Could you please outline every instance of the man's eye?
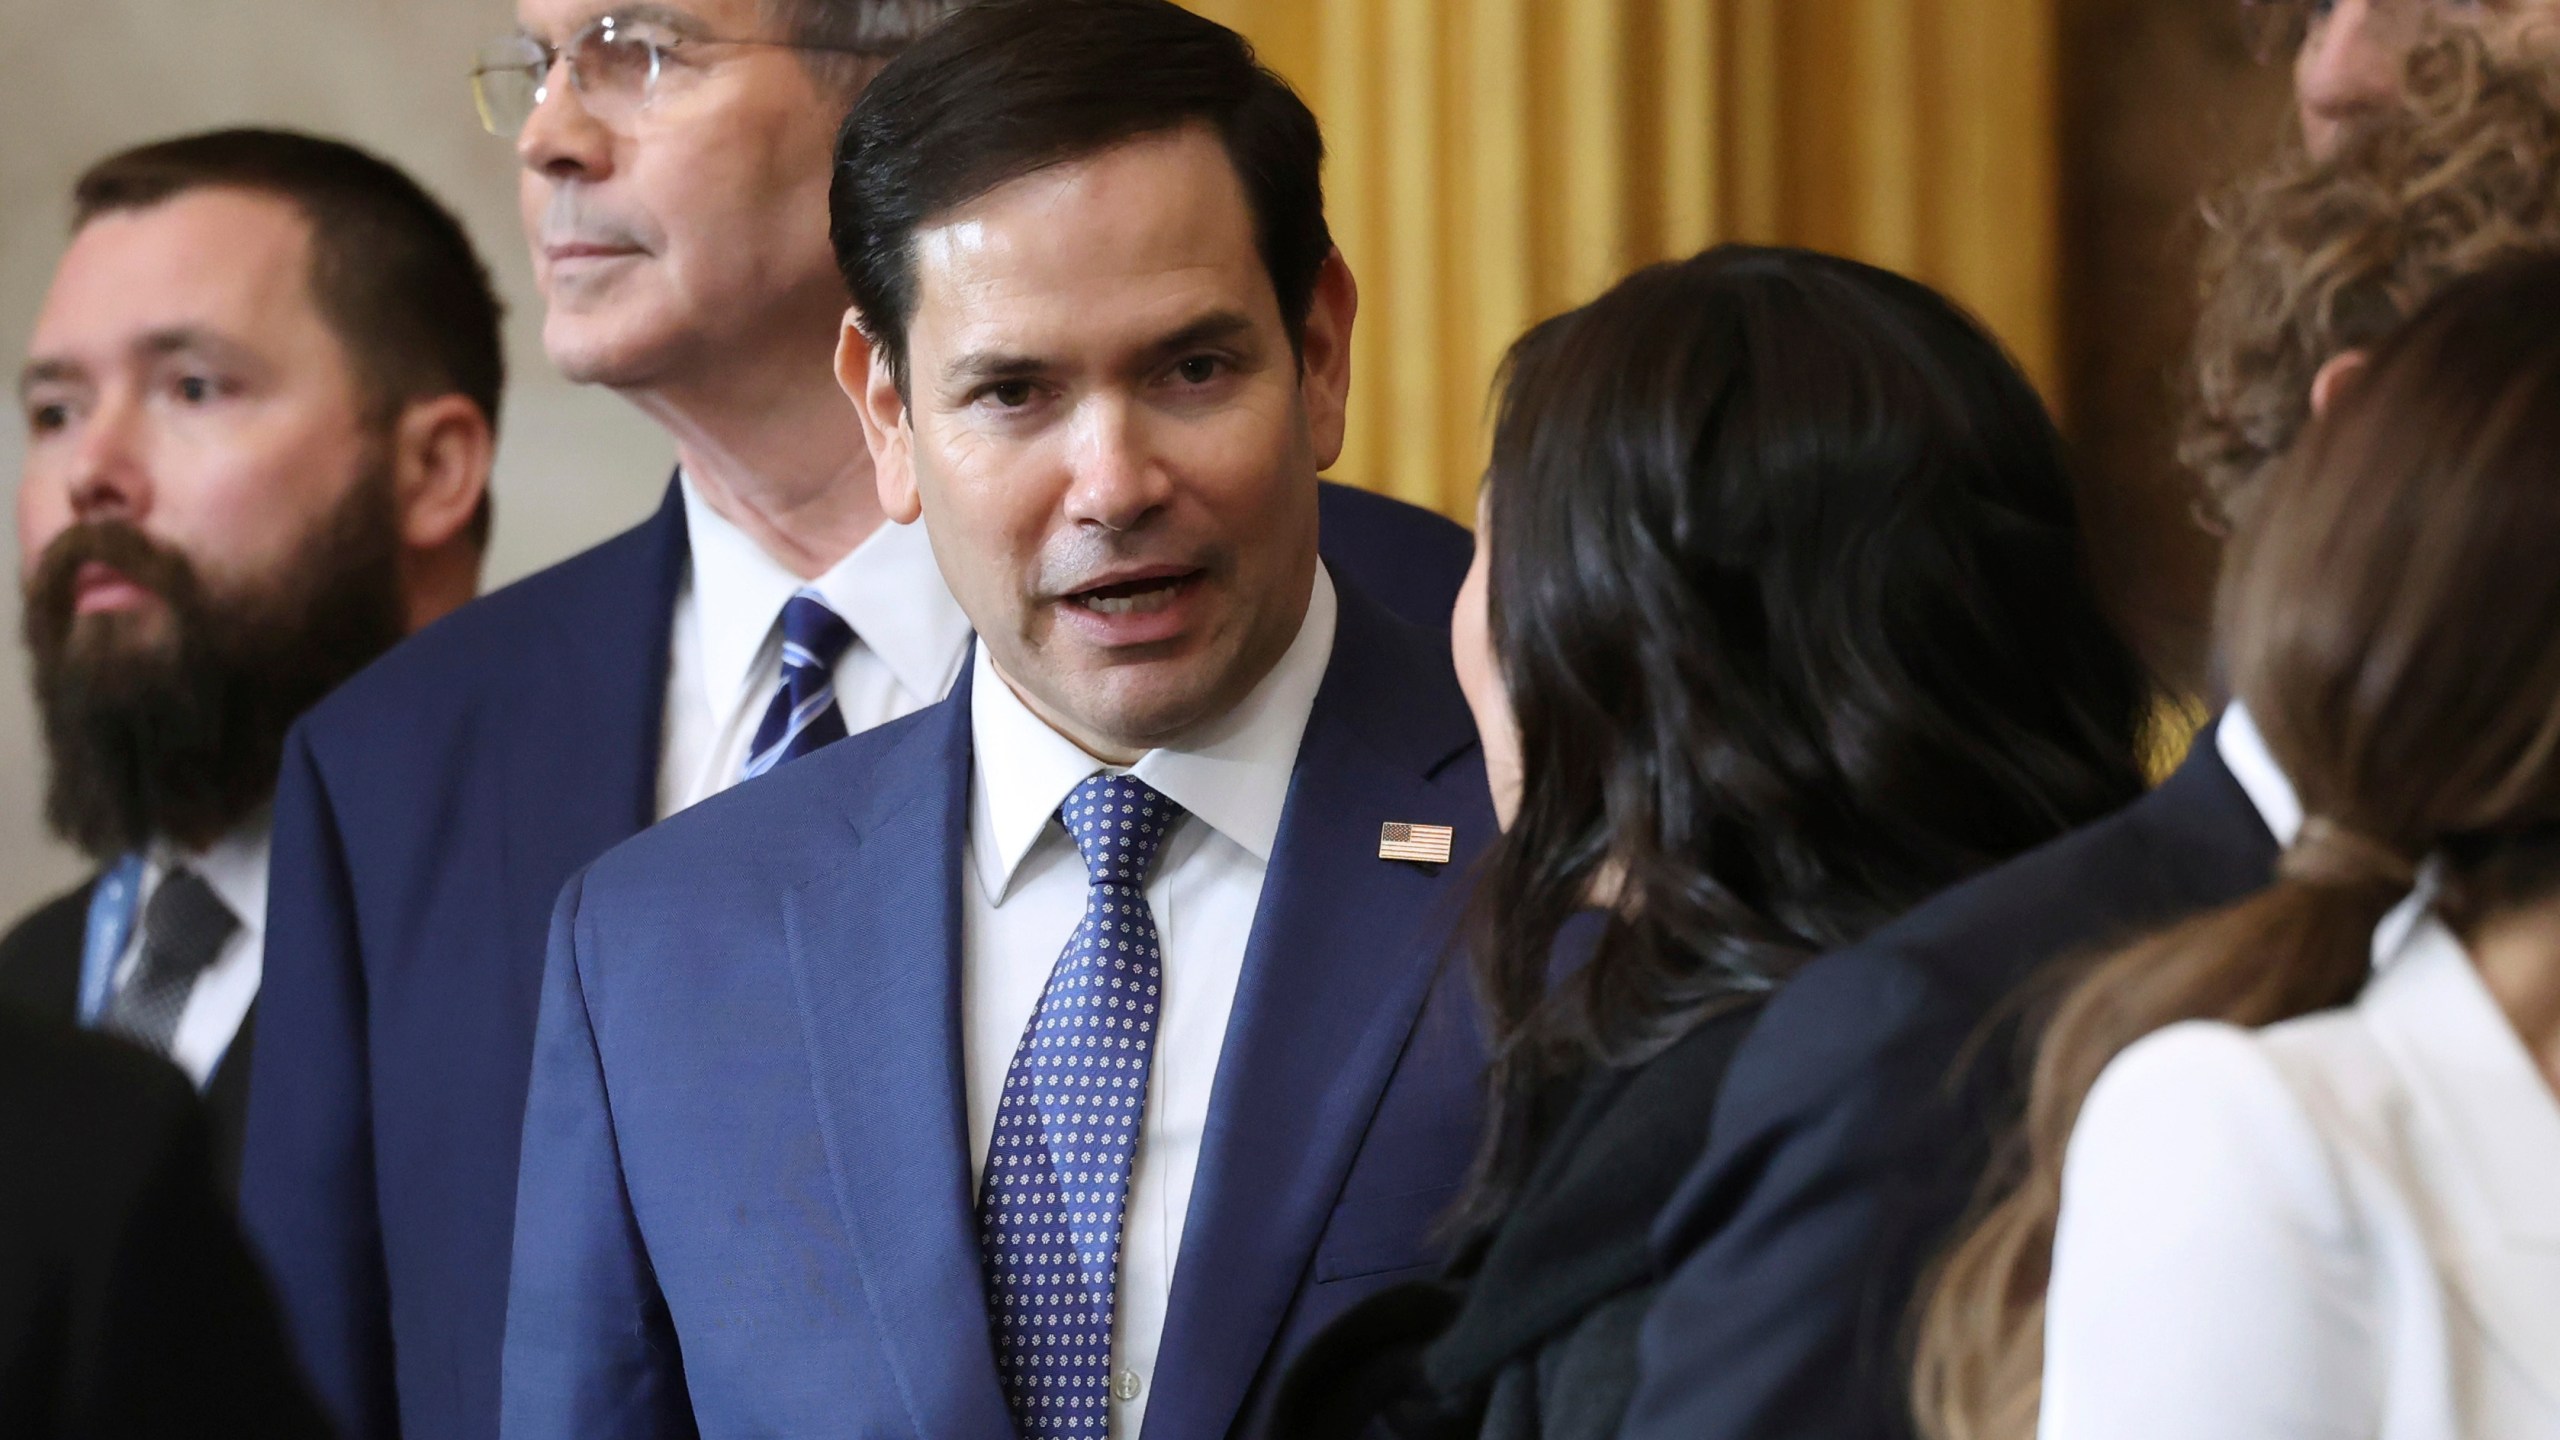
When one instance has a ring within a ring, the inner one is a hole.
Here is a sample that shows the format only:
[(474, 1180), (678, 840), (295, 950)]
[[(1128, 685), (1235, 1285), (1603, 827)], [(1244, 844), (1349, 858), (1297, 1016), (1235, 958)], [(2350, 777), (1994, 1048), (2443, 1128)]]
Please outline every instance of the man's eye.
[(64, 428), (69, 420), (68, 406), (58, 403), (36, 405), (30, 409), (28, 422), (31, 431), (40, 435), (52, 434)]
[(1020, 408), (1030, 403), (1034, 392), (1029, 381), (1006, 381), (992, 385), (983, 393), (1001, 408), (1012, 409)]
[(212, 399), (216, 392), (215, 382), (206, 377), (195, 375), (180, 376), (174, 383), (173, 390), (178, 397), (189, 404), (200, 404)]
[(1176, 372), (1185, 383), (1193, 385), (1205, 385), (1216, 378), (1223, 366), (1217, 358), (1208, 356), (1193, 356), (1178, 362)]

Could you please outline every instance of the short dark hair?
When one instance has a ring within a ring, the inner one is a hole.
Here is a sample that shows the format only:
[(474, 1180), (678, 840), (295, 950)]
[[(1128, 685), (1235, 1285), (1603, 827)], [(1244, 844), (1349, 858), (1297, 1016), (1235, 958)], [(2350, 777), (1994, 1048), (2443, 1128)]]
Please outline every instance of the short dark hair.
[[(117, 153), (91, 166), (74, 185), (74, 232), (107, 213), (150, 209), (186, 192), (212, 188), (242, 189), (286, 199), (304, 214), (311, 231), (311, 291), (319, 310), (349, 352), (368, 406), (385, 420), (411, 401), (447, 394), (462, 394), (496, 427), (505, 377), (500, 300), (461, 222), (400, 168), (353, 145), (301, 133), (262, 129), (226, 129), (155, 142)], [(485, 549), (491, 522), (487, 495), (471, 523), (472, 542)]]
[(1322, 132), (1304, 101), (1234, 32), (1165, 0), (984, 0), (959, 11), (874, 77), (840, 132), (830, 202), (831, 234), (838, 264), (867, 333), (904, 386), (907, 332), (916, 302), (912, 239), (927, 221), (1011, 180), (1131, 140), (1201, 122), (1215, 129), (1242, 182), (1291, 344), (1299, 345), (1319, 274), (1334, 245), (1322, 209)]
[(901, 53), (935, 25), (961, 6), (966, 0), (765, 0), (766, 13), (790, 42), (807, 48), (801, 52), (805, 62), (822, 81), (839, 87), (849, 98), (881, 64)]

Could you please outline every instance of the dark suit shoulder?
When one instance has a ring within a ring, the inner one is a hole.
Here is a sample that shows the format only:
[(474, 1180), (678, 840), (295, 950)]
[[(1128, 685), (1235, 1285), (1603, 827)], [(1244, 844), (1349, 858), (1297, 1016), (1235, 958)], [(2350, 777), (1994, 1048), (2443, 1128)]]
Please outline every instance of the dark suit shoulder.
[(1774, 1000), (1737, 1069), (1747, 1075), (1759, 1055), (1796, 1070), (1824, 1069), (1851, 1078), (1908, 1047), (1914, 1032), (1963, 1039), (2049, 964), (2124, 943), (2166, 922), (2229, 902), (2267, 883), (2276, 853), (2264, 823), (2207, 745), (2171, 780), (2125, 809), (2072, 831), (1947, 890), (1862, 941), (1814, 960)]
[(308, 712), (300, 725), (316, 747), (380, 745), (408, 734), (434, 733), (421, 718), (456, 714), (491, 700), (502, 701), (523, 688), (529, 668), (556, 668), (564, 639), (572, 644), (589, 618), (627, 613), (631, 606), (665, 600), (671, 547), (681, 551), (681, 513), (672, 500), (657, 515), (630, 530), (471, 602), (403, 641)]
[(0, 940), (0, 999), (66, 1022), (76, 1012), (80, 963), (85, 945), (88, 912), (96, 883), (94, 879), (44, 903), (20, 919)]
[(2267, 882), (2276, 854), (2264, 822), (2207, 744), (2164, 785), (2124, 810), (2047, 843), (1942, 894), (1860, 942), (1815, 959), (1781, 989), (1727, 1071), (1707, 1152), (1654, 1227), (1654, 1256), (1672, 1276), (1645, 1322), (1641, 1381), (1625, 1434), (1643, 1436), (1908, 1435), (1902, 1339), (1918, 1280), (1972, 1200), (1998, 1134), (2019, 1101), (2024, 987), (2053, 963), (2241, 896)]
[(769, 857), (794, 853), (796, 838), (811, 829), (844, 831), (848, 809), (864, 808), (856, 800), (876, 799), (875, 787), (887, 782), (902, 793), (919, 793), (935, 780), (966, 785), (965, 777), (929, 777), (923, 774), (923, 757), (955, 724), (966, 728), (966, 676), (952, 696), (911, 714), (844, 738), (786, 766), (707, 798), (616, 845), (588, 869), (583, 885), (592, 894), (627, 884), (655, 887), (671, 874), (684, 874), (699, 886), (730, 875), (764, 886), (780, 882)]
[(1473, 554), (1473, 538), (1467, 530), (1443, 516), (1419, 506), (1346, 485), (1327, 482), (1320, 487), (1320, 549), (1337, 579), (1349, 579), (1408, 621), (1433, 629), (1445, 628)]
[(1334, 649), (1317, 702), (1319, 708), (1346, 707), (1354, 728), (1389, 758), (1427, 774), (1472, 751), (1477, 741), (1472, 714), (1458, 685), (1446, 629), (1424, 627), (1395, 612), (1358, 583), (1337, 577), (1337, 629)]

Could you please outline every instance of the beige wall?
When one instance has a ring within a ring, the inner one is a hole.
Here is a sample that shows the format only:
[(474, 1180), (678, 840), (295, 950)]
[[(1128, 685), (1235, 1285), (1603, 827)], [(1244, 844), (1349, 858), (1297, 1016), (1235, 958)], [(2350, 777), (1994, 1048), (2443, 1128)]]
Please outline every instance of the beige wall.
[[(0, 0), (0, 348), (13, 375), (64, 236), (65, 191), (87, 161), (130, 143), (193, 129), (247, 123), (293, 126), (349, 138), (407, 167), (463, 215), (492, 265), (499, 291), (514, 311), (509, 328), (511, 384), (497, 478), (497, 535), (488, 581), (501, 584), (610, 534), (646, 514), (664, 482), (670, 451), (658, 433), (611, 396), (567, 387), (548, 370), (538, 346), (538, 313), (513, 214), (510, 151), (476, 126), (465, 73), (480, 42), (509, 23), (508, 0)], [(0, 924), (86, 873), (81, 858), (50, 840), (40, 824), (43, 760), (27, 690), (15, 584), (0, 585)], [(13, 417), (0, 426), (0, 470), (15, 491), (24, 427)]]

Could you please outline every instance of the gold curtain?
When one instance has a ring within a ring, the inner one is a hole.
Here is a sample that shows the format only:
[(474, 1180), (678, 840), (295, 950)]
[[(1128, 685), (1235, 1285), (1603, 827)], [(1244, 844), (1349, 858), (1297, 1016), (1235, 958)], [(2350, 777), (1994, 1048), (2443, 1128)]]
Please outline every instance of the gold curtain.
[(1534, 320), (1590, 298), (1633, 267), (1732, 239), (1802, 244), (1863, 258), (1938, 284), (1983, 315), (2054, 395), (2055, 193), (2053, 0), (1189, 0), (1196, 10), (1242, 31), (1315, 107), (1328, 133), (1330, 220), (1361, 285), (1351, 440), (1336, 475), (1471, 519), (1490, 380), (1505, 346)]

